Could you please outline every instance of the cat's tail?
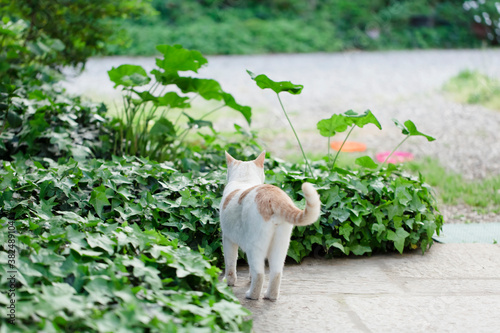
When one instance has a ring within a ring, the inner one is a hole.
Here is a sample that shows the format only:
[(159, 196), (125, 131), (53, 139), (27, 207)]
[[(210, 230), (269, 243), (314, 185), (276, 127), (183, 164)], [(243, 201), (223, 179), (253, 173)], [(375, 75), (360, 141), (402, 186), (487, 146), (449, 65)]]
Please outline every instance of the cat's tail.
[(292, 224), (299, 226), (304, 226), (309, 225), (315, 223), (318, 219), (320, 215), (321, 203), (320, 198), (316, 190), (311, 183), (306, 182), (302, 184), (302, 189), (304, 196), (306, 200), (306, 206), (304, 210), (297, 216), (297, 218), (292, 220)]

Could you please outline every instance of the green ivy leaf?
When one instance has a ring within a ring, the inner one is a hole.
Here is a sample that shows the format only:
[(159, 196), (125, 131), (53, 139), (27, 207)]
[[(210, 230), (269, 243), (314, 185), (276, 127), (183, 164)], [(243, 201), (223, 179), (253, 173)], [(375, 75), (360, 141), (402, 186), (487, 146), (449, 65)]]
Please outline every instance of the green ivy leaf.
[(355, 164), (359, 165), (362, 167), (370, 169), (375, 169), (379, 166), (378, 165), (376, 162), (374, 162), (372, 158), (368, 156), (364, 156), (360, 157), (355, 160)]
[(89, 202), (94, 208), (99, 217), (102, 217), (102, 211), (104, 206), (106, 206), (110, 205), (110, 203), (106, 195), (106, 188), (102, 185), (98, 187), (97, 187), (91, 192), (91, 196)]
[(22, 118), (15, 112), (11, 110), (8, 110), (7, 115), (7, 121), (12, 128), (17, 128), (21, 126), (23, 122)]
[(99, 247), (100, 248), (108, 252), (109, 255), (113, 255), (114, 251), (115, 242), (105, 235), (97, 234), (88, 234), (86, 239), (91, 248)]
[(256, 75), (247, 69), (247, 72), (250, 76), (257, 84), (261, 89), (271, 89), (278, 94), (281, 92), (287, 92), (295, 95), (300, 94), (303, 88), (303, 85), (294, 84), (289, 81), (283, 81), (277, 82), (270, 79), (264, 74)]
[(367, 246), (364, 246), (360, 244), (353, 244), (349, 246), (351, 252), (356, 255), (363, 255), (366, 253), (371, 253), (372, 251), (371, 247)]
[[(340, 225), (339, 230), (339, 235), (344, 236), (344, 238), (348, 241), (350, 235), (354, 229), (353, 228), (349, 223), (344, 223)], [(350, 215), (349, 213), (346, 214)]]
[(391, 230), (387, 230), (387, 239), (390, 240), (394, 241), (394, 245), (398, 252), (402, 254), (403, 253), (405, 240), (410, 234), (407, 232), (402, 228), (398, 228), (395, 232)]

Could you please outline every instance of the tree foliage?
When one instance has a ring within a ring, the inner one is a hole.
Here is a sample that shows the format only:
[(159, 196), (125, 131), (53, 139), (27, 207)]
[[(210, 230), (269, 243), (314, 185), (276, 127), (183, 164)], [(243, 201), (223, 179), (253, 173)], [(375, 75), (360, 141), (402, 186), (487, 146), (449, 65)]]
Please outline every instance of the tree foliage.
[(106, 44), (112, 42), (116, 35), (116, 26), (112, 20), (116, 18), (126, 18), (138, 14), (152, 12), (150, 1), (122, 0), (0, 0), (0, 16), (6, 16), (14, 20), (23, 20), (28, 22), (28, 28), (24, 33), (23, 39), (25, 44), (35, 43), (42, 38), (48, 37), (52, 39), (60, 41), (59, 51), (57, 55), (49, 61), (51, 65), (83, 65), (88, 58), (101, 52), (106, 48)]

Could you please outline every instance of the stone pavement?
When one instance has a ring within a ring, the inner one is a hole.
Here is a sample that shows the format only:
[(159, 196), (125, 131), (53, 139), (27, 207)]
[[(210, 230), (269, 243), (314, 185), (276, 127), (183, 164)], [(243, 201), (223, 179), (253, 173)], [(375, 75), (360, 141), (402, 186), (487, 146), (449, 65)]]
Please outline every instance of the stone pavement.
[(238, 281), (233, 290), (244, 306), (253, 312), (254, 332), (447, 332), (500, 332), (500, 246), (492, 244), (436, 244), (423, 256), (420, 251), (402, 254), (384, 254), (361, 258), (323, 259), (306, 258), (301, 265), (286, 264), (285, 268), (280, 297), (276, 302), (261, 299), (257, 301), (245, 300), (244, 294), (249, 285), (248, 266), (238, 267)]

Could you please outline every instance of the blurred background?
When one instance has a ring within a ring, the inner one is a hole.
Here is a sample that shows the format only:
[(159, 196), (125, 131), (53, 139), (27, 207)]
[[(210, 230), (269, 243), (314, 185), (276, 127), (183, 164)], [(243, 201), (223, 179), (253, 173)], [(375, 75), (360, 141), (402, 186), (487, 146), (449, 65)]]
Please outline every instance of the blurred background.
[[(275, 156), (293, 162), (301, 161), (301, 155), (275, 95), (271, 91), (259, 89), (246, 73), (247, 69), (277, 81), (285, 80), (305, 86), (300, 96), (282, 94), (282, 99), (311, 159), (318, 160), (325, 156), (326, 140), (317, 133), (316, 124), (320, 120), (351, 109), (360, 113), (370, 108), (382, 125), (383, 131), (369, 127), (354, 130), (351, 139), (366, 144), (366, 152), (371, 156), (394, 148), (401, 139), (401, 132), (391, 121), (412, 119), (420, 130), (436, 138), (435, 143), (413, 138), (400, 148), (413, 154), (414, 160), (406, 165), (409, 171), (422, 173), (439, 194), (446, 220), (462, 222), (497, 221), (500, 208), (500, 53), (500, 2), (492, 0), (465, 1), (429, 0), (172, 0), (60, 0), (56, 1), (0, 0), (0, 15), (28, 22), (21, 34), (39, 61), (63, 71), (65, 78), (61, 85), (69, 92), (106, 104), (109, 117), (116, 116), (122, 96), (120, 89), (114, 89), (107, 72), (122, 64), (137, 64), (149, 71), (155, 67), (156, 44), (181, 44), (184, 48), (198, 50), (208, 58), (208, 65), (199, 70), (198, 77), (215, 79), (241, 103), (252, 107), (252, 126), (248, 127), (241, 115), (222, 110), (208, 117), (216, 130), (231, 137), (234, 123), (256, 132), (264, 147)], [(341, 163), (351, 166), (358, 153), (341, 153)], [(196, 103), (192, 104), (195, 112), (207, 107)], [(344, 140), (341, 134), (332, 140)]]
[(107, 54), (132, 55), (152, 55), (155, 45), (163, 43), (179, 43), (185, 47), (199, 50), (205, 54), (249, 54), (315, 52), (330, 52), (352, 50), (423, 49), (434, 48), (471, 48), (486, 45), (497, 45), (500, 40), (499, 11), (500, 4), (495, 1), (401, 0), (235, 0), (151, 0), (152, 9), (147, 15), (135, 16), (126, 20), (120, 20), (121, 28), (126, 32), (120, 44), (107, 46)]

